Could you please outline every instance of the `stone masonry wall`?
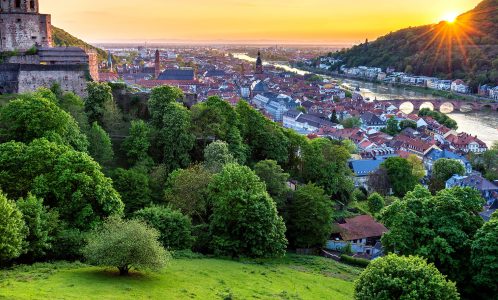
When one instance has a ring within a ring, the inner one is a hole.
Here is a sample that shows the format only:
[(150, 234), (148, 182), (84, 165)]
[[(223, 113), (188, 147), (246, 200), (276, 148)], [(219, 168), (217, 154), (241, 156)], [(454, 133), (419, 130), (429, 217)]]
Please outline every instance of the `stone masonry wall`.
[(24, 14), (2, 13), (0, 16), (0, 52), (7, 51), (16, 51), (14, 50), (24, 51), (28, 50), (35, 45), (50, 47), (52, 44), (51, 23), (51, 19), (50, 15), (36, 14)]

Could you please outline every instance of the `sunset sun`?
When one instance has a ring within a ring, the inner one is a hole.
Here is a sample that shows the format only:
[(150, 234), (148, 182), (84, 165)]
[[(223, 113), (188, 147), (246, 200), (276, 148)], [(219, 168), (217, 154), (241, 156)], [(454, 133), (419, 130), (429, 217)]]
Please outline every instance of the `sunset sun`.
[(445, 21), (449, 23), (454, 23), (456, 20), (458, 16), (458, 13), (454, 12), (448, 12), (442, 16), (442, 21)]

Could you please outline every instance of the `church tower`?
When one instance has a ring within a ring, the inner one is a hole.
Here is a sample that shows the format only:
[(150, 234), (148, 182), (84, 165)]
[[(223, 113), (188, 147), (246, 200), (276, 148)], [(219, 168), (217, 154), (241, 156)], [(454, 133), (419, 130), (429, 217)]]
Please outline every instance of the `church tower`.
[(155, 78), (157, 79), (159, 76), (161, 71), (160, 58), (160, 54), (159, 50), (156, 50), (155, 55)]
[(258, 56), (256, 62), (255, 74), (263, 74), (263, 64), (260, 51), (258, 51)]
[(43, 47), (51, 47), (52, 43), (51, 20), (51, 16), (46, 14), (39, 14), (39, 0), (0, 0), (0, 52), (11, 51), (26, 51), (30, 49), (34, 46)]

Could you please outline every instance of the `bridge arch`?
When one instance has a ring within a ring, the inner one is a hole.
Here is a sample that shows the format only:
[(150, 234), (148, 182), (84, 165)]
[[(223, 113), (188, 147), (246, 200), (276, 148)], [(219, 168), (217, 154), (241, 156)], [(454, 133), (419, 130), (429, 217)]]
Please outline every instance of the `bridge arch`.
[(434, 103), (430, 102), (431, 101), (427, 101), (422, 103), (418, 106), (418, 110), (420, 110), (426, 108), (430, 109), (432, 111), (436, 110), (435, 109), (435, 107)]
[(455, 105), (451, 102), (444, 102), (438, 107), (438, 111), (444, 113), (450, 113), (454, 111), (455, 109)]
[(410, 101), (403, 101), (399, 106), (399, 111), (400, 109), (403, 113), (408, 114), (412, 113), (415, 109), (415, 108), (414, 104)]

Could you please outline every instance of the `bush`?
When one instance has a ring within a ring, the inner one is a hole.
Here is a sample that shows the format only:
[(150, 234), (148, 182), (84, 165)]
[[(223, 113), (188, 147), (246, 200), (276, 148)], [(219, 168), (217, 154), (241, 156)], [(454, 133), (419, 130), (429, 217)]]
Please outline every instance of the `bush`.
[(460, 298), (454, 283), (447, 280), (433, 264), (428, 264), (424, 259), (415, 256), (403, 257), (392, 254), (372, 261), (355, 282), (355, 299), (359, 300), (382, 299), (419, 300), (456, 300)]
[(134, 213), (135, 218), (145, 222), (160, 232), (160, 237), (159, 239), (163, 246), (168, 249), (181, 250), (190, 249), (193, 243), (194, 239), (192, 236), (192, 227), (190, 219), (184, 215), (179, 211), (173, 210), (168, 207), (152, 206), (154, 207), (147, 207)]
[(163, 248), (158, 240), (160, 233), (156, 230), (137, 220), (123, 220), (115, 217), (111, 217), (105, 221), (101, 227), (90, 234), (88, 238), (88, 244), (83, 248), (83, 253), (89, 264), (107, 267), (116, 267), (120, 270), (120, 275), (128, 275), (130, 268), (155, 270), (159, 270), (165, 266), (171, 255)]
[(384, 199), (381, 195), (377, 193), (373, 193), (368, 199), (368, 207), (370, 212), (372, 213), (376, 213), (380, 212), (385, 205), (385, 203)]
[(55, 237), (54, 236), (53, 246), (48, 253), (48, 258), (55, 260), (64, 260), (71, 261), (80, 260), (83, 258), (82, 249), (86, 244), (86, 234), (77, 229), (64, 228), (59, 231)]
[(341, 260), (340, 261), (347, 264), (354, 266), (363, 267), (363, 268), (367, 267), (370, 263), (370, 260), (361, 258), (357, 258), (344, 254), (343, 253), (340, 257)]
[(18, 209), (15, 203), (7, 199), (7, 197), (0, 192), (0, 262), (5, 261), (19, 257), (22, 254), (24, 239), (26, 235), (26, 228), (21, 211)]

